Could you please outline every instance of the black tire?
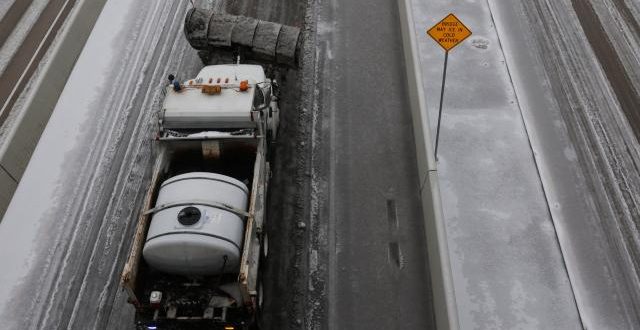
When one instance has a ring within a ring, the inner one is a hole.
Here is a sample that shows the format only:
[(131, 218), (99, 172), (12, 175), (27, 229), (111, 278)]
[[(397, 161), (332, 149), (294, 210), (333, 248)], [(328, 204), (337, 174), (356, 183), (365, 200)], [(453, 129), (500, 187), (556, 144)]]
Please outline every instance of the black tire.
[(269, 244), (268, 235), (266, 231), (266, 230), (261, 234), (263, 235), (262, 240), (262, 244), (261, 248), (262, 254), (261, 256), (263, 260), (266, 260), (268, 258), (269, 250)]
[(256, 301), (256, 309), (253, 321), (249, 328), (252, 330), (258, 330), (262, 329), (263, 319), (263, 308), (262, 308), (264, 300), (264, 295), (262, 282), (263, 281), (259, 280), (258, 285)]

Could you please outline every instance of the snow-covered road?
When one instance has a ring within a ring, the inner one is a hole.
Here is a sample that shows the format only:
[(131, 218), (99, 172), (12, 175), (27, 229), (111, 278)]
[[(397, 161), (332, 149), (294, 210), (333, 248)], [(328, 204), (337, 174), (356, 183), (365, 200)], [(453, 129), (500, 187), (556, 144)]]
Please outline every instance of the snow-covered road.
[[(0, 274), (0, 324), (3, 329), (125, 329), (133, 326), (133, 311), (119, 287), (119, 276), (131, 242), (133, 223), (139, 213), (153, 158), (157, 111), (162, 100), (161, 90), (170, 72), (181, 78), (193, 77), (203, 64), (183, 36), (183, 23), (190, 1), (160, 1), (108, 0), (59, 100), (0, 227), (0, 258), (3, 264)], [(267, 269), (267, 276), (281, 279), (291, 276), (291, 281), (283, 282), (275, 281), (264, 289), (268, 292), (282, 290), (281, 285), (287, 285), (286, 292), (271, 295), (288, 299), (267, 298), (264, 305), (272, 312), (268, 321), (277, 324), (291, 324), (304, 314), (294, 299), (306, 286), (306, 279), (297, 271), (304, 256), (290, 245), (301, 244), (302, 235), (295, 243), (289, 230), (296, 231), (302, 197), (296, 190), (302, 182), (295, 173), (303, 176), (297, 133), (307, 121), (296, 114), (299, 88), (288, 88), (288, 81), (293, 85), (297, 78), (294, 70), (279, 83), (283, 89), (281, 133), (292, 139), (277, 145), (274, 165), (273, 187), (280, 185), (281, 192), (269, 201), (278, 207), (271, 209), (286, 225), (275, 224), (278, 234), (270, 245), (271, 255), (282, 254)], [(236, 14), (246, 14), (299, 26), (303, 25), (305, 2), (291, 1), (271, 5), (267, 2), (245, 1), (198, 1), (197, 5), (204, 8), (225, 9)], [(294, 280), (303, 289), (291, 290)], [(299, 309), (293, 317), (291, 305)]]
[[(42, 59), (74, 6), (75, 1), (66, 1), (55, 0), (51, 1), (37, 1), (35, 7), (26, 12), (25, 19), (20, 21), (12, 38), (8, 40), (10, 45), (2, 49), (13, 53), (9, 56), (0, 56), (3, 62), (8, 59), (8, 63), (2, 63), (0, 72), (0, 127), (4, 122), (23, 90), (28, 84)], [(0, 24), (9, 18), (14, 18), (5, 16)], [(15, 15), (18, 13), (8, 13), (8, 15)], [(17, 15), (22, 16), (22, 12)]]
[(2, 46), (0, 50), (0, 71), (2, 90), (0, 98), (0, 215), (4, 215), (9, 202), (56, 104), (78, 57), (95, 23), (106, 0), (43, 0), (25, 1), (10, 0), (2, 2), (0, 23)]
[(189, 2), (110, 0), (105, 7), (88, 42), (73, 71), (6, 215), (0, 229), (0, 258), (3, 262), (3, 270), (0, 275), (0, 319), (4, 329), (69, 328), (123, 328), (108, 322), (131, 322), (131, 318), (120, 315), (119, 309), (125, 302), (117, 289), (118, 277), (128, 245), (132, 227), (131, 222), (139, 208), (141, 193), (147, 178), (149, 161), (152, 155), (151, 140), (161, 87), (168, 72), (192, 75), (201, 65), (182, 35), (182, 21)]
[[(423, 32), (450, 12), (456, 13), (475, 34), (451, 53), (439, 154), (439, 171), (461, 329), (633, 329), (640, 324), (638, 267), (640, 184), (640, 150), (630, 119), (635, 113), (619, 95), (638, 94), (638, 3), (628, 0), (585, 1), (557, 0), (488, 1), (412, 1), (431, 123), (436, 123), (443, 54), (441, 49)], [(0, 324), (3, 329), (120, 329), (132, 326), (133, 311), (118, 287), (118, 280), (154, 155), (152, 138), (166, 74), (176, 72), (182, 77), (193, 76), (202, 65), (182, 34), (182, 22), (190, 1), (108, 0), (62, 95), (0, 227)], [(311, 123), (327, 131), (340, 130), (328, 140), (354, 135), (370, 141), (368, 126), (324, 123), (320, 117), (336, 100), (345, 102), (338, 116), (354, 116), (354, 90), (365, 96), (379, 87), (354, 85), (402, 70), (387, 70), (374, 77), (359, 58), (376, 59), (372, 43), (361, 37), (373, 31), (350, 20), (360, 9), (352, 4), (323, 17), (318, 39), (341, 43), (333, 48), (306, 44), (305, 55), (322, 63), (341, 62), (327, 78), (313, 63), (281, 77), (298, 86), (283, 92), (283, 135), (289, 138), (277, 145), (270, 207), (279, 223), (269, 225), (279, 236), (270, 236), (272, 256), (266, 269), (267, 281), (267, 320), (275, 328), (323, 328), (329, 310), (342, 310), (335, 324), (353, 325), (350, 299), (366, 305), (359, 325), (376, 320), (365, 315), (384, 317), (384, 299), (370, 303), (363, 296), (387, 293), (372, 278), (353, 280), (350, 273), (376, 264), (362, 255), (387, 256), (366, 247), (367, 231), (348, 228), (352, 223), (333, 224), (328, 240), (325, 219), (318, 213), (324, 190), (346, 194), (349, 180), (337, 180), (337, 186), (314, 171), (335, 170), (342, 178), (355, 177), (375, 158), (383, 166), (387, 160), (366, 148), (357, 148), (351, 155), (332, 147), (326, 153), (352, 163), (352, 169), (325, 167), (332, 158), (313, 153), (312, 146), (318, 142)], [(408, 303), (422, 312), (430, 303), (423, 297), (425, 270), (419, 269), (420, 238), (412, 231), (415, 209), (404, 205), (411, 197), (383, 200), (383, 210), (367, 209), (366, 221), (382, 215), (401, 216), (401, 243), (377, 245), (391, 257), (405, 274)], [(317, 14), (297, 0), (269, 2), (246, 0), (225, 3), (228, 11), (300, 26)], [(350, 259), (343, 254), (327, 264), (308, 244), (328, 245), (343, 240), (359, 253)], [(383, 2), (368, 15), (386, 23), (385, 37), (395, 39), (393, 20), (383, 11), (396, 5)], [(616, 49), (593, 47), (593, 33), (603, 33)], [(322, 295), (342, 285), (346, 307)], [(600, 58), (604, 50), (620, 59), (610, 72)], [(414, 315), (416, 328), (429, 323), (430, 315)], [(382, 115), (369, 119), (382, 127), (393, 124)], [(600, 31), (593, 17), (616, 22)], [(401, 145), (385, 152), (399, 154), (410, 139), (393, 141)], [(378, 182), (373, 168), (370, 178), (354, 180), (357, 184)], [(340, 35), (332, 19), (352, 28)], [(366, 152), (372, 158), (348, 159), (357, 152)], [(631, 83), (609, 77), (623, 72)], [(351, 190), (368, 203), (367, 191)], [(329, 270), (334, 288), (322, 281)], [(336, 1), (322, 3), (329, 8), (341, 8)], [(333, 95), (316, 104), (312, 101), (320, 95)], [(364, 283), (379, 291), (357, 290)], [(345, 240), (344, 233), (366, 236)], [(594, 11), (575, 5), (589, 2)], [(413, 171), (390, 171), (389, 177)], [(392, 278), (398, 274), (393, 266), (388, 271)], [(222, 9), (223, 1), (208, 1)], [(370, 107), (392, 101), (388, 97)], [(396, 312), (406, 312), (401, 302)], [(404, 177), (387, 184), (400, 184)], [(409, 136), (400, 128), (398, 136)]]
[[(612, 13), (627, 7), (617, 0), (615, 6), (603, 6), (601, 1), (535, 1), (512, 5), (495, 5), (513, 16), (527, 17), (519, 20), (524, 33), (520, 42), (509, 40), (512, 60), (527, 64), (530, 69), (514, 76), (515, 80), (527, 81), (518, 97), (529, 101), (523, 108), (554, 222), (584, 326), (590, 329), (640, 329), (640, 282), (638, 278), (640, 245), (638, 226), (640, 219), (640, 149), (634, 128), (638, 109), (637, 70), (629, 61), (637, 57), (638, 47), (629, 33), (615, 31), (629, 31), (640, 17), (632, 16), (621, 21), (602, 19), (603, 9)], [(534, 69), (538, 71), (542, 93), (529, 94)], [(509, 36), (513, 20), (504, 20), (512, 23), (503, 25), (501, 35)], [(527, 54), (514, 50), (528, 48), (538, 50)], [(612, 29), (611, 25), (621, 26), (619, 30)]]

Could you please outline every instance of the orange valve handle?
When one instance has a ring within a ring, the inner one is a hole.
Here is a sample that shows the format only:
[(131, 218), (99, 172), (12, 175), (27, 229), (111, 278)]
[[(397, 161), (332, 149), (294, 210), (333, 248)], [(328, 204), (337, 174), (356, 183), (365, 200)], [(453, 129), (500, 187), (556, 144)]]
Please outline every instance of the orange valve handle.
[(243, 92), (248, 90), (249, 88), (248, 80), (244, 80), (240, 82), (240, 88), (239, 86), (240, 91), (244, 91)]

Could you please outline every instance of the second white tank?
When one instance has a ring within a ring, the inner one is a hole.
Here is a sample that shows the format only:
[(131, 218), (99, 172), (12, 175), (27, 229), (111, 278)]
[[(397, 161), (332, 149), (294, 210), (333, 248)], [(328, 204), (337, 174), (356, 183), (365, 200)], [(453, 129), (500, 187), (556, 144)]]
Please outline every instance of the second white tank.
[(248, 190), (245, 184), (233, 178), (219, 174), (202, 172), (193, 172), (169, 178), (161, 185), (155, 207), (172, 203), (179, 203), (183, 205), (161, 209), (153, 215), (143, 251), (143, 255), (147, 263), (154, 268), (171, 274), (192, 275), (213, 275), (238, 271), (244, 232), (244, 219), (234, 213), (205, 204), (225, 204), (246, 212), (248, 200)]

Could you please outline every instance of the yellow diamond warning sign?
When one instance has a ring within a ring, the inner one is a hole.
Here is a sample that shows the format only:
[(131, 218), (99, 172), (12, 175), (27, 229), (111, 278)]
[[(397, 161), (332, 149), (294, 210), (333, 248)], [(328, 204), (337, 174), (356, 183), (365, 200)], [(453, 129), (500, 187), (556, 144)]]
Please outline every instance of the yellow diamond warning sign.
[(447, 52), (459, 44), (471, 35), (472, 33), (454, 14), (450, 14), (427, 31), (427, 34), (433, 38), (438, 44), (444, 48)]

